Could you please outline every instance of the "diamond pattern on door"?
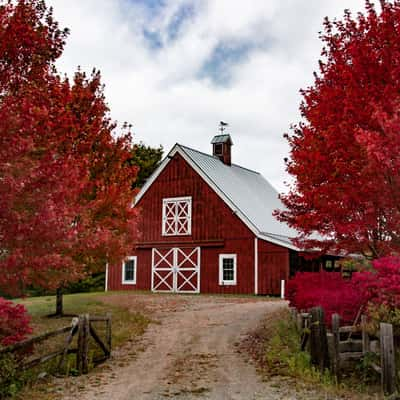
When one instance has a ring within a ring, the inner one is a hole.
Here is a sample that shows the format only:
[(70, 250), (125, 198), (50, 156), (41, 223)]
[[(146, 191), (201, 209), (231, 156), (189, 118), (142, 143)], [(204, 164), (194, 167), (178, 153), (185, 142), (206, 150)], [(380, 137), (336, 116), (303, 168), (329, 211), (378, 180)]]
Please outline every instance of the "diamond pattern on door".
[(152, 249), (152, 291), (157, 292), (197, 293), (200, 293), (200, 247), (194, 248), (186, 248)]

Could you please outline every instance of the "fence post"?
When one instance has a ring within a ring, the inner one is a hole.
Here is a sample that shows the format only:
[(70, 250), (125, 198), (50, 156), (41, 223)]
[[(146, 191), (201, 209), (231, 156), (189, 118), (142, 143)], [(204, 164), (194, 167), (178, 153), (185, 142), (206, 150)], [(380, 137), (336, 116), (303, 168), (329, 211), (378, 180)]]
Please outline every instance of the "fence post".
[(82, 342), (82, 336), (83, 320), (83, 316), (81, 315), (79, 315), (78, 320), (78, 335), (77, 344), (76, 363), (76, 370), (77, 368), (79, 374), (81, 374), (82, 370), (81, 362)]
[(106, 329), (106, 340), (109, 352), (109, 354), (111, 354), (112, 342), (112, 320), (111, 313), (107, 313), (106, 316), (107, 316)]
[(297, 319), (297, 309), (294, 307), (290, 307), (289, 309), (291, 318), (294, 323), (296, 323)]
[(322, 307), (316, 307), (311, 309), (311, 315), (310, 338), (310, 346), (311, 360), (314, 365), (318, 365), (322, 373), (325, 368), (329, 366), (329, 362), (328, 347), (326, 329), (324, 319), (324, 313)]
[(64, 367), (64, 363), (68, 355), (68, 352), (69, 348), (74, 336), (75, 335), (79, 325), (79, 319), (75, 317), (72, 320), (71, 325), (71, 329), (65, 341), (65, 347), (61, 358), (58, 365), (57, 369), (61, 371)]
[(296, 326), (299, 333), (302, 334), (303, 328), (303, 316), (301, 312), (299, 312), (296, 317)]
[(299, 327), (300, 325), (299, 331), (301, 335), (301, 343), (300, 345), (301, 351), (305, 351), (308, 341), (310, 337), (310, 314), (306, 313), (301, 313), (300, 316)]
[(78, 330), (77, 367), (79, 374), (84, 374), (88, 373), (88, 355), (89, 333), (89, 314), (79, 315)]
[(88, 373), (89, 365), (89, 347), (90, 323), (89, 314), (84, 314), (84, 342), (82, 357), (82, 371), (85, 375), (86, 374)]
[(336, 313), (332, 315), (332, 323), (333, 345), (333, 350), (332, 355), (333, 353), (332, 368), (334, 373), (338, 380), (340, 377), (340, 351), (339, 347), (340, 339), (340, 334), (339, 330), (340, 326), (340, 316)]
[(381, 358), (381, 364), (382, 372), (381, 379), (382, 387), (384, 394), (392, 394), (396, 391), (395, 382), (395, 360), (394, 349), (393, 332), (393, 328), (392, 324), (384, 323), (380, 323), (380, 336)]
[(363, 355), (364, 355), (370, 351), (370, 344), (369, 335), (366, 329), (367, 321), (367, 317), (364, 315), (362, 315), (361, 318), (362, 338), (362, 349)]

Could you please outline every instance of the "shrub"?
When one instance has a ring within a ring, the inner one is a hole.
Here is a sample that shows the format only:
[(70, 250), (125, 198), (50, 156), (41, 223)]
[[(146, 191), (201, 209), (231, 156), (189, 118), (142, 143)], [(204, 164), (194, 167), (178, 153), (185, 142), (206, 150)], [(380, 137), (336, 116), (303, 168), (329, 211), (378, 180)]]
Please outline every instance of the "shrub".
[(30, 317), (28, 316), (26, 308), (22, 305), (14, 303), (10, 301), (0, 297), (0, 344), (4, 346), (18, 342), (25, 339), (28, 334), (33, 331), (29, 325), (30, 321)]
[(361, 307), (373, 317), (382, 314), (383, 310), (385, 315), (389, 315), (393, 317), (400, 308), (400, 257), (384, 257), (373, 262), (373, 270), (354, 273), (351, 279), (343, 279), (341, 273), (330, 272), (306, 273), (297, 273), (293, 279), (288, 282), (287, 289), (287, 297), (291, 305), (300, 310), (307, 310), (312, 307), (319, 306), (324, 307), (327, 325), (330, 325), (332, 313), (338, 313), (344, 323), (352, 323)]
[(0, 399), (13, 396), (17, 393), (21, 386), (21, 383), (18, 376), (18, 369), (17, 364), (10, 354), (0, 356)]
[(365, 291), (368, 302), (377, 305), (385, 305), (392, 309), (400, 308), (400, 258), (391, 256), (378, 259), (373, 262), (374, 271), (357, 273), (355, 277), (356, 278), (354, 284), (359, 286), (361, 290)]
[(287, 289), (287, 297), (290, 302), (290, 305), (295, 307), (299, 310), (308, 310), (312, 307), (321, 306), (325, 312), (326, 323), (330, 326), (332, 313), (339, 313), (345, 323), (351, 323), (354, 319), (358, 311), (364, 300), (361, 290), (353, 285), (351, 280), (345, 280), (340, 273), (323, 271), (318, 273), (305, 272), (296, 274), (294, 278), (288, 282)]

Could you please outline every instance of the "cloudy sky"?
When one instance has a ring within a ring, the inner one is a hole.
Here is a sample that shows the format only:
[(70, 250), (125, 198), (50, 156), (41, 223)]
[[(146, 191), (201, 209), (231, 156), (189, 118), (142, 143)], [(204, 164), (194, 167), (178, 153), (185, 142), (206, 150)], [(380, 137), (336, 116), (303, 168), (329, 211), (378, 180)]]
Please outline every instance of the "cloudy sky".
[(321, 48), (318, 36), (324, 16), (341, 17), (346, 7), (355, 12), (364, 10), (364, 0), (113, 0), (48, 0), (61, 26), (70, 28), (71, 32), (63, 55), (58, 65), (60, 71), (71, 75), (78, 65), (89, 72), (94, 67), (101, 70), (112, 117), (121, 123), (125, 121), (132, 123), (136, 140), (155, 146), (162, 144), (167, 152), (176, 142), (210, 153), (210, 140), (218, 131), (218, 121), (223, 120), (230, 124), (229, 131), (233, 139), (233, 162), (261, 172), (280, 191), (285, 190), (284, 181), (289, 179), (286, 174), (283, 160), (288, 154), (288, 147), (282, 136), (289, 128), (290, 124), (299, 120), (299, 89), (312, 84), (312, 73), (316, 68)]

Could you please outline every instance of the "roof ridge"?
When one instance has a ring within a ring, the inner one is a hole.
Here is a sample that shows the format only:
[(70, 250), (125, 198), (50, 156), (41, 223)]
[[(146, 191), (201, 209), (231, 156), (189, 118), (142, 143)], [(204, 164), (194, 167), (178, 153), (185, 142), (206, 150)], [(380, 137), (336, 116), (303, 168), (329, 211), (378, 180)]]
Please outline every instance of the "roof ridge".
[[(176, 143), (179, 147), (189, 149), (189, 150), (194, 151), (198, 153), (214, 159), (219, 160), (219, 158), (215, 156), (190, 147), (188, 146), (177, 143)], [(232, 166), (243, 169), (258, 175), (261, 175), (261, 173), (257, 171), (250, 169), (234, 163), (232, 163), (231, 166)]]

